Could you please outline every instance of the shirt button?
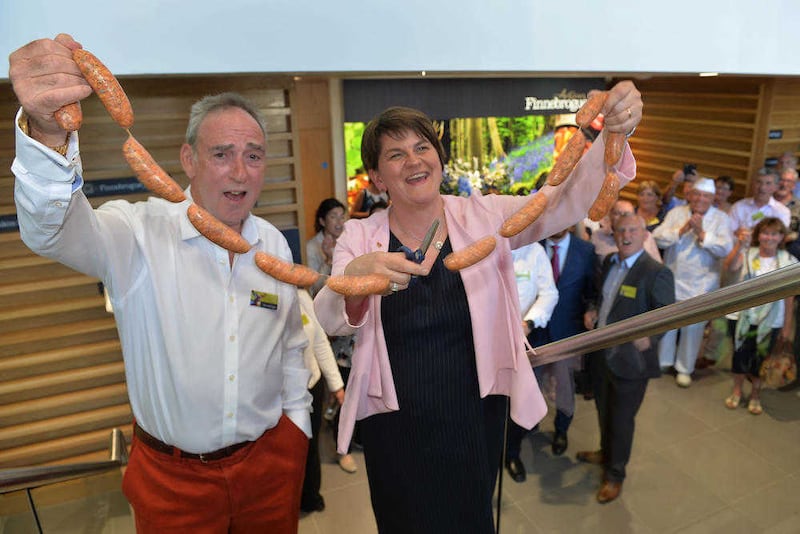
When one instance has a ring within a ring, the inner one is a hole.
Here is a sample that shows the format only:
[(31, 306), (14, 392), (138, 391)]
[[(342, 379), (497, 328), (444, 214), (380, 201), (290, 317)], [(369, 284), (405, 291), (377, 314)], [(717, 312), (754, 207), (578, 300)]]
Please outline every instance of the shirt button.
[(227, 415), (227, 418), (232, 419), (234, 416), (235, 415), (231, 412), (229, 412), (225, 415)]
[(229, 299), (229, 300), (232, 304), (235, 300), (234, 296), (230, 296)]
[(232, 342), (234, 342), (236, 338), (236, 336), (235, 335), (231, 335), (230, 337), (229, 335), (229, 340)]
[(57, 208), (61, 208), (62, 206), (62, 202), (58, 201), (56, 201), (52, 204)]
[(219, 261), (220, 264), (225, 264), (226, 262), (226, 260), (222, 258), (220, 258)]
[(232, 374), (230, 375), (229, 376), (229, 381), (233, 382), (235, 380), (235, 376), (236, 375)]

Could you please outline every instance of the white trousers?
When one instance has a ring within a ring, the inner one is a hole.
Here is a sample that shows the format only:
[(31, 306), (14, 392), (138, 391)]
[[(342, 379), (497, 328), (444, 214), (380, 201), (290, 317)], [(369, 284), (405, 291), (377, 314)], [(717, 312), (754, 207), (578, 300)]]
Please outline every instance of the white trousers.
[(680, 340), (676, 345), (676, 337), (679, 330), (671, 330), (665, 333), (659, 343), (659, 360), (661, 368), (674, 366), (677, 372), (683, 374), (691, 374), (694, 370), (695, 364), (700, 346), (702, 342), (704, 329), (707, 321), (694, 324), (680, 328)]

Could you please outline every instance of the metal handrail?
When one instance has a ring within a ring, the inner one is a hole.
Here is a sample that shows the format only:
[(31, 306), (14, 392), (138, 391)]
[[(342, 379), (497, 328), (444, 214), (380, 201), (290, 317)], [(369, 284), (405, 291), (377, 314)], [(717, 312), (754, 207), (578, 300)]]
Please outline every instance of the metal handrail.
[(729, 313), (800, 294), (800, 263), (774, 270), (770, 273), (660, 308), (590, 331), (538, 347), (527, 353), (534, 367), (609, 347), (725, 315)]
[(80, 463), (61, 465), (14, 468), (0, 470), (0, 494), (22, 490), (28, 490), (38, 487), (94, 474), (121, 467), (127, 464), (127, 445), (121, 429), (116, 428), (111, 431), (110, 446), (110, 459), (106, 461)]

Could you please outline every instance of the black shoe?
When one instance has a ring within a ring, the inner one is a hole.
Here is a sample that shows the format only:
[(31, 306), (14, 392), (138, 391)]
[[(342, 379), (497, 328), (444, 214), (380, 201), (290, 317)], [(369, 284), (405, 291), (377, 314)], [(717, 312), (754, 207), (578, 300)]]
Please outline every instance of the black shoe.
[(510, 475), (515, 482), (521, 483), (526, 480), (526, 471), (524, 465), (519, 458), (511, 458), (506, 461), (506, 467)]
[(301, 503), (301, 510), (303, 513), (320, 512), (325, 509), (325, 503), (323, 498), (321, 495), (317, 495), (316, 497), (312, 499), (307, 503), (305, 502)]
[(552, 451), (554, 455), (558, 456), (563, 454), (566, 450), (568, 446), (568, 442), (566, 433), (556, 432), (553, 439), (552, 446)]

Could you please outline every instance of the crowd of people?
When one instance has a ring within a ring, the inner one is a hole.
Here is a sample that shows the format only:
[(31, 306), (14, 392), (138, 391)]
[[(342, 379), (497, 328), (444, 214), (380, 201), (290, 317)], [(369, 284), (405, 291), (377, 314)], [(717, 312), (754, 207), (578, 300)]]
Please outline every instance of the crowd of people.
[[(392, 283), (384, 295), (344, 296), (319, 283), (308, 292), (268, 278), (256, 268), (252, 256), (262, 250), (291, 262), (288, 244), (277, 228), (250, 213), (263, 187), (267, 141), (263, 116), (249, 101), (234, 92), (205, 97), (193, 105), (180, 160), (189, 182), (183, 203), (154, 198), (138, 203), (115, 200), (93, 209), (83, 193), (78, 133), (63, 131), (53, 112), (91, 93), (71, 56), (79, 44), (65, 34), (31, 43), (10, 55), (10, 78), (21, 105), (16, 122), (15, 197), (22, 239), (33, 250), (102, 280), (115, 309), (135, 426), (131, 453), (122, 488), (133, 508), (138, 532), (296, 532), (299, 513), (325, 509), (320, 490), (319, 441), (327, 387), (340, 465), (348, 473), (358, 470), (350, 451), (355, 441), (363, 448), (373, 510), (380, 532), (493, 532), (492, 498), (502, 459), (515, 482), (527, 475), (518, 453), (522, 436), (544, 417), (549, 399), (556, 412), (551, 453), (564, 455), (575, 408), (575, 372), (582, 368), (590, 378), (587, 394), (596, 404), (601, 440), (599, 449), (577, 452), (578, 460), (604, 466), (596, 500), (604, 504), (619, 497), (631, 451), (635, 418), (650, 379), (674, 368), (677, 385), (689, 388), (698, 355), (715, 343), (703, 323), (640, 339), (585, 356), (533, 368), (525, 350), (589, 330), (794, 263), (800, 205), (796, 195), (797, 161), (785, 160), (781, 169), (763, 169), (753, 180), (753, 196), (728, 204), (733, 181), (700, 177), (692, 165), (676, 172), (663, 195), (655, 182), (641, 182), (637, 189), (638, 206), (621, 199), (597, 226), (581, 220), (599, 192), (605, 169), (602, 136), (593, 144), (564, 185), (539, 189), (548, 199), (548, 213), (514, 237), (501, 240), (489, 258), (457, 273), (444, 268), (444, 256), (494, 232), (529, 200), (525, 197), (475, 194), (468, 198), (440, 194), (445, 152), (430, 119), (418, 110), (400, 107), (386, 109), (365, 127), (361, 156), (370, 181), (349, 221), (345, 206), (334, 198), (321, 202), (315, 218), (316, 234), (306, 245), (307, 264), (322, 274), (384, 274)], [(740, 407), (746, 377), (753, 382), (746, 409), (760, 415), (758, 368), (774, 342), (797, 337), (792, 297), (725, 317), (725, 328), (732, 341), (733, 389), (724, 406)], [(642, 98), (631, 81), (613, 85), (602, 109), (606, 131), (630, 136), (641, 119)], [(230, 252), (204, 238), (185, 218), (191, 201), (204, 208), (252, 245), (247, 253)], [(635, 176), (635, 162), (628, 146), (614, 168), (624, 186)], [(435, 228), (430, 247), (415, 258), (401, 251), (419, 249), (429, 228)]]

